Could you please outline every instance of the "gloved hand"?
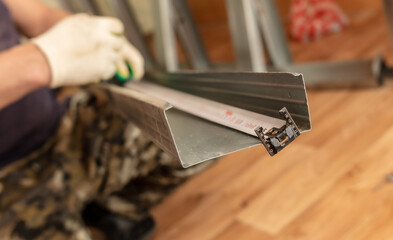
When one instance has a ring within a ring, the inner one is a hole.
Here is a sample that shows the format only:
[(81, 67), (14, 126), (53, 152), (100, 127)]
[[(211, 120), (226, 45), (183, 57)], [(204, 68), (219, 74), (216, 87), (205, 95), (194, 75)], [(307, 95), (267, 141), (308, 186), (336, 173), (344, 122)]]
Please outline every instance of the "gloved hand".
[(127, 60), (134, 72), (134, 76), (141, 77), (143, 74), (143, 59), (138, 51), (122, 37), (124, 26), (118, 19), (106, 17), (95, 17), (84, 14), (77, 14), (66, 18), (42, 35), (32, 40), (42, 51), (47, 57), (50, 67), (52, 76), (51, 87), (67, 86), (74, 85), (81, 85), (111, 78), (117, 70), (116, 66), (120, 64), (124, 65), (123, 61)]
[[(122, 76), (127, 78), (128, 76), (133, 75), (133, 79), (138, 80), (144, 75), (144, 60), (142, 56), (138, 50), (123, 37), (122, 40), (123, 41), (122, 48), (120, 51), (121, 53), (121, 58), (118, 63), (117, 61), (116, 68), (117, 66), (117, 72)], [(132, 73), (132, 74), (129, 71), (127, 64), (131, 67)]]

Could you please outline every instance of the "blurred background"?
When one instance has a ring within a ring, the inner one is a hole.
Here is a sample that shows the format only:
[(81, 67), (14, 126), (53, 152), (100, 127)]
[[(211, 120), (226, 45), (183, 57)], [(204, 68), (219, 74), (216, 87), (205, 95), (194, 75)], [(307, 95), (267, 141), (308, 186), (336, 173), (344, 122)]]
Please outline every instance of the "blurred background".
[[(313, 130), (300, 136), (298, 140), (272, 159), (262, 147), (245, 150), (221, 159), (214, 167), (188, 182), (155, 209), (154, 214), (158, 223), (157, 240), (192, 239), (204, 240), (253, 239), (303, 239), (379, 239), (393, 239), (393, 188), (390, 175), (393, 171), (393, 149), (390, 145), (393, 141), (393, 89), (387, 85), (378, 87), (321, 89), (308, 91)], [(292, 1), (287, 0), (277, 0), (276, 3), (294, 62), (307, 62), (370, 59), (380, 55), (388, 65), (392, 64), (392, 49), (383, 1), (355, 0), (351, 1), (339, 0), (335, 1), (349, 21), (340, 31), (304, 41), (295, 40), (290, 33), (292, 19), (290, 13)], [(187, 0), (210, 58), (214, 62), (232, 64), (235, 60), (225, 0)], [(149, 0), (131, 0), (132, 6), (148, 43), (153, 49), (154, 28), (152, 4)], [(109, 15), (113, 15), (103, 0), (102, 7)], [(184, 52), (179, 51), (180, 60), (185, 61)], [(48, 4), (57, 5), (55, 0), (45, 0)]]
[[(390, 49), (388, 45), (389, 39), (382, 1), (375, 1), (359, 0), (351, 1), (339, 0), (335, 1), (349, 19), (350, 26), (339, 34), (332, 34), (324, 37), (316, 41), (310, 41), (306, 43), (300, 43), (289, 37), (291, 0), (275, 0), (283, 24), (288, 36), (291, 51), (296, 62), (301, 62), (321, 60), (353, 59), (355, 57), (366, 58), (373, 57), (377, 54), (381, 54), (390, 59)], [(226, 4), (225, 0), (187, 0), (208, 53), (209, 57), (216, 62), (233, 62), (235, 57), (231, 45), (231, 41)], [(151, 0), (137, 1), (139, 0), (129, 0), (133, 8), (139, 24), (146, 36), (151, 38), (154, 34), (153, 5)], [(100, 7), (105, 14), (111, 16), (115, 15), (106, 0), (98, 0)], [(54, 0), (41, 0), (51, 6), (60, 7), (59, 1)], [(84, 10), (80, 1), (71, 1), (82, 11)], [(358, 47), (363, 49), (352, 53), (348, 50)], [(361, 40), (359, 38), (366, 35), (370, 35), (367, 41)]]

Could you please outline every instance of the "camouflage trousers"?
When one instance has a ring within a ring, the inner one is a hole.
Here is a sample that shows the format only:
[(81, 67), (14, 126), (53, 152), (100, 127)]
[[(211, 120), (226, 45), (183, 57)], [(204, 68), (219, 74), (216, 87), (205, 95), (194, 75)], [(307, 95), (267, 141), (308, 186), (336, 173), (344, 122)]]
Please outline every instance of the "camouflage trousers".
[(158, 203), (176, 187), (192, 176), (204, 170), (209, 164), (204, 164), (188, 169), (182, 169), (176, 160), (161, 150), (111, 106), (106, 93), (98, 88), (91, 87), (81, 91), (73, 97), (68, 111), (63, 118), (58, 131), (54, 137), (50, 140), (37, 152), (0, 170), (0, 236), (1, 240), (10, 239), (78, 239), (85, 240), (92, 239), (81, 218), (81, 211), (88, 202), (95, 201), (109, 210), (134, 219), (143, 218), (153, 206)]

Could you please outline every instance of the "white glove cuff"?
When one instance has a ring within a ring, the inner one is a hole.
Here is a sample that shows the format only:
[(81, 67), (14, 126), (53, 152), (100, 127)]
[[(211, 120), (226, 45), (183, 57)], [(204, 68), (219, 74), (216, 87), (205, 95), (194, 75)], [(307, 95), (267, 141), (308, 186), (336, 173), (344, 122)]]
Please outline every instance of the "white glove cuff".
[(50, 68), (51, 74), (51, 78), (50, 87), (55, 88), (61, 86), (62, 86), (62, 82), (60, 82), (62, 74), (62, 67), (56, 65), (57, 61), (55, 60), (59, 58), (56, 53), (57, 52), (54, 46), (52, 46), (52, 42), (48, 41), (47, 42), (45, 37), (37, 37), (39, 38), (32, 39), (32, 43), (34, 43), (40, 49), (47, 59)]

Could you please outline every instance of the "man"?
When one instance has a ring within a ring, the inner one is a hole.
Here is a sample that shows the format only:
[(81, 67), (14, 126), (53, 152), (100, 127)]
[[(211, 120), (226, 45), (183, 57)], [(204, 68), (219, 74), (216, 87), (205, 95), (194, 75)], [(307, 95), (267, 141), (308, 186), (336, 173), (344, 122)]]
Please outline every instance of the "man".
[[(1, 239), (91, 239), (85, 225), (100, 228), (111, 239), (143, 239), (150, 233), (155, 224), (147, 211), (173, 189), (191, 176), (205, 168), (205, 165), (185, 170), (181, 169), (173, 158), (168, 156), (147, 139), (115, 109), (111, 105), (106, 92), (93, 84), (80, 90), (75, 96), (62, 102), (57, 99), (54, 88), (89, 84), (108, 79), (129, 63), (136, 79), (143, 76), (143, 59), (137, 50), (123, 37), (123, 25), (118, 19), (104, 17), (95, 17), (82, 14), (74, 15), (47, 7), (37, 0), (0, 0), (0, 228)], [(32, 40), (20, 45), (19, 32)]]

